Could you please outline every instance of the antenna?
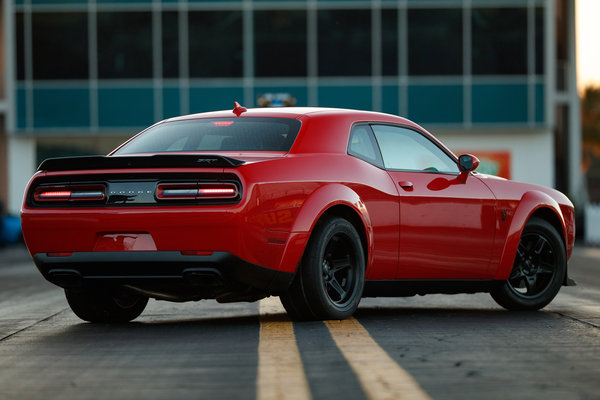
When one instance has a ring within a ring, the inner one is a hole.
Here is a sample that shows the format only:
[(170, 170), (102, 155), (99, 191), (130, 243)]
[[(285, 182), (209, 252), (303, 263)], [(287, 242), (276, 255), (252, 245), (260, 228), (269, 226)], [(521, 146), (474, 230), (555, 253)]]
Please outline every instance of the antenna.
[(234, 106), (233, 113), (237, 116), (239, 117), (241, 114), (247, 111), (247, 109), (239, 104), (237, 101), (234, 101)]

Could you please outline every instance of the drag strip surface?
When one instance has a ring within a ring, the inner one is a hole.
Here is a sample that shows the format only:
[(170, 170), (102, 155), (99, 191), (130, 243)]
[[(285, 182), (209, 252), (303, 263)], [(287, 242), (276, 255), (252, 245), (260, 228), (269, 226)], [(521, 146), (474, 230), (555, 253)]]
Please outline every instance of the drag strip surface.
[(557, 299), (541, 312), (508, 312), (498, 307), (486, 294), (383, 299), (364, 299), (354, 317), (343, 321), (290, 322), (276, 297), (253, 303), (220, 304), (211, 300), (179, 304), (151, 300), (146, 311), (133, 323), (117, 325), (90, 324), (80, 321), (68, 308), (62, 290), (44, 281), (28, 257), (0, 257), (0, 399), (224, 399), (457, 399), (472, 398), (501, 399), (595, 399), (600, 391), (600, 288), (596, 284), (600, 261), (600, 251), (576, 249), (569, 271), (580, 286), (563, 288)]

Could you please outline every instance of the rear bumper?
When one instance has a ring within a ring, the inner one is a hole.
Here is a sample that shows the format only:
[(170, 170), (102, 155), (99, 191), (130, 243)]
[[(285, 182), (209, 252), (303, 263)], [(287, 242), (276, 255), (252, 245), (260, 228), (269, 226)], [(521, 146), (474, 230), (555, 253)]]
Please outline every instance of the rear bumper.
[(205, 298), (222, 298), (251, 292), (253, 296), (280, 294), (288, 288), (294, 276), (293, 273), (273, 270), (243, 260), (227, 252), (216, 252), (206, 255), (186, 255), (176, 251), (109, 251), (105, 252), (75, 252), (68, 255), (49, 255), (45, 253), (38, 253), (33, 256), (36, 266), (47, 280), (63, 288), (76, 288), (88, 285), (98, 285), (109, 284), (126, 285), (143, 292), (152, 297), (178, 301), (195, 300)]

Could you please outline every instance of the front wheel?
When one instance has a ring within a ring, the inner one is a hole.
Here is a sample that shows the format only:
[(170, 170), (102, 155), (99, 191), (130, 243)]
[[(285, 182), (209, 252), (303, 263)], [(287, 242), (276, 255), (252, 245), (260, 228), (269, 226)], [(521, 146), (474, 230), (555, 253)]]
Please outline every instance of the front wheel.
[(523, 231), (518, 248), (513, 268), (508, 279), (491, 291), (491, 295), (498, 304), (510, 310), (537, 310), (542, 308), (552, 301), (558, 292), (565, 277), (567, 260), (565, 247), (562, 238), (554, 227), (547, 221), (537, 218), (532, 218), (526, 225)]
[(144, 310), (148, 302), (148, 298), (137, 294), (124, 288), (116, 288), (108, 287), (103, 289), (98, 288), (77, 290), (69, 289), (65, 289), (65, 293), (69, 306), (76, 315), (83, 320), (95, 323), (122, 323), (130, 321), (138, 317)]
[(303, 257), (301, 265), (288, 292), (281, 296), (281, 301), (288, 314), (295, 320), (330, 319), (343, 319), (352, 315), (358, 306), (361, 298), (364, 285), (365, 267), (365, 259), (360, 238), (354, 226), (346, 220), (341, 218), (330, 218), (319, 224), (311, 236)]

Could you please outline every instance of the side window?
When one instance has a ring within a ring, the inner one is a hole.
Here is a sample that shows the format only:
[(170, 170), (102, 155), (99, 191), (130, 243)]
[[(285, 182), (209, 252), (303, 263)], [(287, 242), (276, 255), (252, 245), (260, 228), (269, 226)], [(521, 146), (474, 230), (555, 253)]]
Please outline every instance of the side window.
[(369, 125), (354, 125), (351, 131), (348, 147), (348, 153), (356, 157), (381, 168), (383, 168), (383, 164), (377, 144), (373, 136)]
[(371, 125), (380, 148), (385, 168), (395, 170), (406, 170), (451, 173), (459, 173), (457, 163), (441, 149), (424, 136), (415, 131), (405, 128), (395, 126), (383, 125)]

